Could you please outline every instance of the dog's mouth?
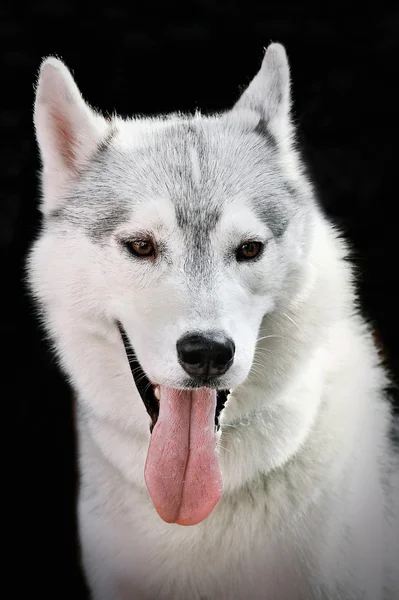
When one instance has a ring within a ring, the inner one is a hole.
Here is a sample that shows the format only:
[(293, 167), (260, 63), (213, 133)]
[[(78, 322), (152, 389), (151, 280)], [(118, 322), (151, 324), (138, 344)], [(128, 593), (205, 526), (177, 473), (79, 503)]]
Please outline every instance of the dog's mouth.
[(141, 366), (125, 332), (119, 323), (119, 328), (128, 361), (136, 387), (141, 397), (145, 407), (151, 419), (150, 431), (152, 431), (158, 419), (159, 413), (159, 387), (152, 384), (146, 375)]
[[(150, 430), (151, 434), (158, 420), (159, 414), (160, 390), (160, 386), (152, 383), (148, 378), (138, 360), (135, 352), (122, 326), (118, 324), (119, 329), (125, 349), (126, 354), (135, 384), (143, 402), (147, 412), (151, 419)], [(213, 382), (208, 382), (207, 387), (215, 388), (217, 396), (215, 415), (215, 427), (219, 430), (219, 420), (220, 414), (224, 407), (229, 394), (229, 390), (217, 388), (217, 379)], [(185, 388), (193, 390), (202, 387), (200, 383), (188, 379), (185, 383)]]

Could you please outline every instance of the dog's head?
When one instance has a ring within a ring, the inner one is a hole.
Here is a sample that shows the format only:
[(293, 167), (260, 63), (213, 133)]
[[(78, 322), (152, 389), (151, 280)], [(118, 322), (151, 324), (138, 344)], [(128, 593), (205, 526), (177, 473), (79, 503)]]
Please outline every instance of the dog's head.
[(260, 71), (231, 111), (212, 117), (173, 115), (167, 118), (122, 120), (118, 118), (106, 119), (93, 111), (84, 101), (69, 71), (59, 60), (48, 58), (41, 67), (35, 106), (35, 126), (43, 163), (42, 180), (45, 236), (33, 259), (38, 295), (45, 301), (48, 311), (66, 311), (95, 323), (96, 319), (109, 322), (110, 327), (120, 325), (137, 358), (140, 378), (156, 387), (178, 390), (201, 388), (233, 389), (247, 378), (252, 366), (262, 318), (287, 303), (303, 267), (307, 244), (308, 188), (302, 177), (292, 145), (290, 117), (289, 69), (284, 48), (274, 43), (267, 49)]
[(284, 48), (274, 43), (267, 51), (260, 71), (231, 112), (212, 118), (175, 116), (165, 119), (109, 120), (100, 117), (84, 102), (68, 69), (57, 59), (47, 59), (41, 67), (35, 110), (35, 123), (43, 164), (43, 209), (52, 270), (63, 275), (57, 278), (57, 294), (71, 301), (70, 310), (87, 309), (91, 314), (100, 313), (123, 326), (147, 377), (152, 383), (181, 388), (205, 385), (223, 388), (235, 387), (246, 378), (251, 368), (259, 329), (264, 314), (275, 310), (287, 293), (299, 268), (306, 243), (306, 202), (290, 150), (289, 95), (289, 72)]

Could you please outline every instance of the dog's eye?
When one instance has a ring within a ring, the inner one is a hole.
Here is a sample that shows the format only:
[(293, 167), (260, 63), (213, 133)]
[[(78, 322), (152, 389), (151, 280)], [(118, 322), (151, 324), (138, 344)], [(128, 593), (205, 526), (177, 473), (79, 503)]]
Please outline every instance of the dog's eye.
[(150, 241), (146, 240), (137, 240), (133, 241), (129, 241), (127, 245), (130, 252), (135, 256), (144, 258), (151, 257), (155, 255), (155, 250), (154, 246)]
[(236, 251), (236, 257), (237, 261), (246, 261), (251, 260), (257, 257), (260, 253), (264, 245), (260, 242), (254, 241), (248, 241), (241, 245)]

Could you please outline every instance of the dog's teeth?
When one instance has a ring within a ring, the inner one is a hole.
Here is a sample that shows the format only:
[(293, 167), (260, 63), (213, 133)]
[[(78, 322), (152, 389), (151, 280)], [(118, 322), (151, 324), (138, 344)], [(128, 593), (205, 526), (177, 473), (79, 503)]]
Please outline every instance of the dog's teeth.
[(155, 386), (154, 389), (154, 395), (155, 397), (159, 402), (160, 398), (160, 386)]

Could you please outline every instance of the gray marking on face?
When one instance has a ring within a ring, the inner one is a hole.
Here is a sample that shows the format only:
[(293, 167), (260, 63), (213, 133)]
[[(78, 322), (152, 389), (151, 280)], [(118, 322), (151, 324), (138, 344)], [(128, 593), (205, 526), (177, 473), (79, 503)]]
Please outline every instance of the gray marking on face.
[(263, 138), (273, 151), (277, 151), (277, 143), (275, 138), (268, 128), (267, 121), (263, 118), (261, 118), (258, 123), (253, 132)]
[(117, 128), (114, 123), (110, 123), (109, 129), (104, 138), (97, 147), (91, 160), (93, 162), (100, 158), (104, 152), (105, 152), (110, 148), (111, 144), (117, 133)]
[(271, 231), (276, 240), (282, 237), (286, 230), (292, 218), (297, 212), (302, 203), (299, 192), (294, 187), (284, 180), (281, 180), (278, 187), (272, 193), (268, 193), (265, 198), (261, 198), (253, 201), (255, 211), (258, 216), (267, 226)]
[(201, 184), (201, 171), (199, 159), (195, 146), (191, 146), (189, 150), (190, 154), (190, 157), (192, 165), (192, 174), (194, 183), (198, 188)]
[[(71, 190), (64, 199), (63, 206), (50, 212), (46, 219), (46, 223), (61, 223), (65, 220), (76, 228), (86, 230), (94, 240), (98, 241), (112, 234), (115, 229), (126, 220), (128, 213), (127, 207), (115, 202), (112, 196), (96, 194), (95, 199), (95, 213), (92, 209), (93, 205), (93, 197), (89, 196), (84, 186), (80, 186), (78, 181), (76, 188)], [(117, 132), (116, 125), (110, 124), (109, 130), (94, 152), (87, 167), (80, 175), (84, 180), (89, 173), (89, 179), (95, 178), (100, 181), (102, 173), (107, 161), (107, 153)]]
[(97, 210), (94, 214), (88, 206), (80, 208), (79, 205), (86, 200), (80, 193), (75, 196), (69, 196), (67, 200), (68, 206), (63, 207), (50, 213), (46, 220), (48, 224), (56, 223), (59, 225), (66, 222), (77, 229), (81, 229), (93, 239), (93, 241), (100, 243), (111, 236), (114, 230), (126, 221), (129, 215), (128, 207), (121, 204), (115, 204), (111, 198), (98, 198)]
[(141, 148), (121, 149), (112, 143), (118, 131), (112, 130), (98, 149), (86, 171), (73, 186), (62, 207), (51, 214), (49, 219), (68, 222), (85, 231), (97, 244), (106, 241), (117, 227), (130, 220), (136, 211), (150, 199), (158, 198), (173, 202), (178, 227), (185, 234), (186, 268), (208, 274), (212, 272), (210, 234), (220, 220), (221, 213), (237, 197), (247, 198), (261, 220), (266, 223), (276, 238), (280, 238), (295, 210), (296, 196), (286, 182), (276, 159), (278, 150), (270, 137), (253, 130), (249, 131), (225, 120), (205, 120), (180, 117), (181, 121), (168, 123), (156, 133), (148, 132), (148, 141), (141, 138)]
[(266, 224), (266, 225), (271, 231), (274, 237), (278, 240), (283, 235), (287, 228), (290, 218), (292, 215), (292, 210), (288, 203), (283, 201), (279, 195), (274, 198), (269, 197), (265, 199), (260, 199), (258, 202), (254, 201), (254, 209), (259, 219)]
[(60, 226), (64, 222), (76, 228), (84, 231), (94, 241), (100, 243), (110, 237), (115, 229), (126, 221), (129, 215), (129, 202), (121, 199), (113, 193), (112, 186), (104, 178), (108, 161), (108, 154), (113, 134), (112, 132), (97, 149), (87, 169), (72, 186), (68, 194), (64, 197), (62, 206), (50, 212), (46, 220), (48, 224), (56, 224)]
[(129, 211), (127, 206), (103, 206), (92, 226), (89, 233), (93, 241), (100, 242), (104, 241), (111, 236), (113, 232), (127, 220), (129, 216)]
[(165, 146), (178, 144), (181, 149), (180, 160), (180, 168), (176, 172), (177, 179), (172, 199), (174, 206), (177, 226), (184, 232), (186, 253), (185, 258), (185, 268), (188, 273), (208, 279), (212, 271), (211, 266), (212, 259), (209, 235), (220, 219), (220, 208), (213, 186), (212, 175), (209, 163), (210, 154), (206, 136), (194, 123), (188, 123), (172, 129), (166, 134), (169, 140), (165, 140)]

